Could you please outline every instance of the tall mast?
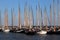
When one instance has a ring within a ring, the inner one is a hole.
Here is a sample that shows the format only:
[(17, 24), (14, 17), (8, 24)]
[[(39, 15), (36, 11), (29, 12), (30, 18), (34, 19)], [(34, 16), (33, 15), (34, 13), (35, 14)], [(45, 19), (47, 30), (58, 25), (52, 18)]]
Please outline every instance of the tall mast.
[(40, 26), (40, 5), (38, 0), (38, 8), (36, 5), (36, 11), (37, 9), (36, 16), (36, 25), (39, 26)]
[(36, 5), (36, 11), (37, 9), (36, 16), (36, 23), (37, 27), (39, 25), (39, 21), (38, 18), (39, 20), (38, 13), (38, 9)]
[(12, 28), (13, 26), (13, 11), (11, 7), (11, 14), (12, 18), (11, 16), (12, 20), (11, 19), (12, 22)]
[(15, 8), (11, 9), (12, 21), (12, 26), (14, 29), (14, 9)]
[(57, 0), (57, 4), (58, 10), (58, 26), (60, 26), (60, 9), (59, 0)]
[(53, 1), (53, 8), (54, 20), (54, 31), (57, 31), (55, 30), (56, 28), (56, 8), (54, 2), (54, 0)]
[(50, 25), (52, 28), (52, 8), (50, 4)]
[(20, 4), (18, 7), (18, 28), (21, 28), (21, 23), (20, 12)]
[(34, 20), (33, 9), (31, 7), (32, 17), (32, 24), (34, 27)]
[(55, 20), (55, 14), (56, 16), (55, 11), (55, 6), (53, 1), (53, 7), (54, 17), (54, 28), (56, 24), (55, 23), (56, 23)]
[(41, 22), (40, 26), (40, 30), (42, 30), (43, 24), (43, 19), (42, 14), (42, 10), (41, 8), (40, 19), (40, 24)]

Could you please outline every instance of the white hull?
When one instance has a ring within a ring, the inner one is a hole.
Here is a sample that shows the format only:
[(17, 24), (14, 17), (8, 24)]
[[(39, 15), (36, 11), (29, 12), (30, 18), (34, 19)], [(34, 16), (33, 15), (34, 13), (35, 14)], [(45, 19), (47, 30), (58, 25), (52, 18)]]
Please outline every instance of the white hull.
[(8, 28), (7, 30), (3, 30), (3, 32), (9, 32), (10, 30)]
[(15, 31), (18, 33), (24, 31), (22, 30), (17, 30), (19, 31)]
[(47, 31), (43, 31), (43, 30), (39, 32), (36, 33), (39, 34), (47, 34)]

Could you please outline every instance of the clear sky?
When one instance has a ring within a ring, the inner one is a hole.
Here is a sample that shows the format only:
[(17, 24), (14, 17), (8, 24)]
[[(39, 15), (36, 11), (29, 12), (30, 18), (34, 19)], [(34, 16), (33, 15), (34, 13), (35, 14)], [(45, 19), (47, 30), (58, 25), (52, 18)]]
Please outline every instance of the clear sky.
[[(3, 25), (4, 23), (4, 12), (6, 7), (8, 10), (8, 14), (9, 22), (8, 20), (10, 26), (11, 24), (11, 8), (14, 8), (14, 11), (16, 19), (14, 23), (16, 23), (13, 25), (17, 25), (18, 21), (17, 19), (18, 15), (18, 4), (20, 4), (20, 7), (22, 20), (23, 22), (24, 16), (24, 6), (27, 1), (27, 5), (30, 6), (28, 5), (32, 6), (34, 15), (34, 23), (36, 22), (36, 5), (38, 5), (38, 0), (0, 0), (0, 7), (2, 18), (1, 16), (2, 22)], [(50, 4), (52, 4), (52, 0), (40, 0), (40, 6), (42, 10), (43, 13), (44, 7), (46, 7), (48, 16), (49, 18), (50, 8)], [(56, 3), (57, 0), (55, 0), (55, 5), (57, 5), (57, 1)], [(22, 22), (22, 24), (23, 24), (23, 23)], [(35, 25), (36, 24), (34, 24), (34, 25)]]

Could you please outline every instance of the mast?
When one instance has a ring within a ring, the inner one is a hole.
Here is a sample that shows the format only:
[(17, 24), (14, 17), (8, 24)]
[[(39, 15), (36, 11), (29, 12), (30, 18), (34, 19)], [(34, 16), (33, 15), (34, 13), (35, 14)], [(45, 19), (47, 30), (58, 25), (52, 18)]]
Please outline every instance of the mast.
[(42, 30), (43, 24), (43, 18), (42, 14), (42, 10), (41, 8), (40, 19), (41, 22), (39, 23), (41, 23), (40, 28), (40, 30)]
[(11, 9), (12, 21), (12, 26), (14, 29), (14, 9), (15, 8)]
[(58, 11), (58, 26), (60, 26), (60, 9), (59, 0), (57, 0), (57, 5), (58, 9), (57, 7)]
[(34, 27), (34, 20), (33, 9), (31, 7), (32, 17), (32, 24)]
[(37, 9), (36, 16), (36, 25), (39, 26), (40, 26), (40, 5), (38, 0), (38, 6), (36, 6), (36, 11)]
[(43, 22), (42, 11), (42, 9), (40, 7), (40, 0), (38, 0), (38, 14), (39, 20), (40, 30), (42, 30)]
[(37, 7), (36, 19), (36, 25), (39, 26), (40, 25), (39, 22), (39, 14), (38, 9)]
[(20, 4), (18, 7), (18, 28), (22, 29), (21, 28), (21, 22), (20, 11)]
[(11, 21), (12, 24), (11, 24), (13, 28), (13, 18), (12, 7), (11, 9), (11, 14), (12, 18), (11, 16), (12, 20), (11, 19), (12, 23)]
[(54, 20), (54, 31), (56, 31), (56, 18), (55, 20), (56, 14), (56, 8), (54, 2), (54, 0), (53, 1), (53, 8)]
[(52, 28), (52, 8), (50, 4), (50, 25)]

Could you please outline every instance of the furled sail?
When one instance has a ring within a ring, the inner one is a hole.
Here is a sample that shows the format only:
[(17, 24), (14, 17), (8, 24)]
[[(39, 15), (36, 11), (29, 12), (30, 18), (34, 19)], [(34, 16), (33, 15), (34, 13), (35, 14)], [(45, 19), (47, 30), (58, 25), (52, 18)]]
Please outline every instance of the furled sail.
[(28, 13), (28, 8), (26, 3), (24, 10), (24, 26), (28, 27), (29, 26), (29, 22)]
[(21, 21), (20, 10), (20, 6), (18, 6), (18, 28), (22, 29), (21, 28)]

